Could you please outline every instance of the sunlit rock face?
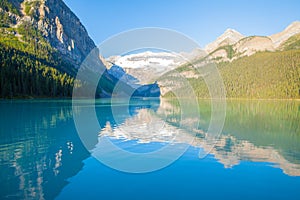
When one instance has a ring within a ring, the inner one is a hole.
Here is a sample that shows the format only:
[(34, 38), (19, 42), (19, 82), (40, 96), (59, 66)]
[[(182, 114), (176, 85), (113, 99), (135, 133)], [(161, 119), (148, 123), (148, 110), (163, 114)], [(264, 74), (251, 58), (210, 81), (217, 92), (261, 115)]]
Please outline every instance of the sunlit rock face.
[(48, 40), (50, 44), (66, 57), (68, 61), (78, 68), (82, 62), (90, 52), (90, 51), (96, 47), (94, 43), (88, 34), (85, 28), (82, 24), (79, 19), (65, 4), (62, 0), (26, 0), (22, 1), (21, 0), (17, 1), (11, 1), (19, 5), (23, 16), (19, 17), (16, 23), (17, 25), (22, 23), (29, 22), (34, 27), (38, 28), (41, 32), (44, 37)]
[[(19, 14), (9, 12), (0, 8), (0, 12), (7, 12), (11, 20), (11, 24), (6, 25), (12, 28), (17, 28), (21, 25), (28, 25), (32, 28), (38, 30), (41, 35), (48, 41), (50, 45), (61, 53), (67, 61), (71, 63), (75, 68), (79, 68), (80, 64), (95, 47), (96, 47), (93, 41), (89, 36), (87, 31), (78, 18), (67, 6), (62, 0), (8, 0), (15, 8), (19, 10)], [(18, 31), (14, 31), (15, 36), (21, 39), (22, 35)]]

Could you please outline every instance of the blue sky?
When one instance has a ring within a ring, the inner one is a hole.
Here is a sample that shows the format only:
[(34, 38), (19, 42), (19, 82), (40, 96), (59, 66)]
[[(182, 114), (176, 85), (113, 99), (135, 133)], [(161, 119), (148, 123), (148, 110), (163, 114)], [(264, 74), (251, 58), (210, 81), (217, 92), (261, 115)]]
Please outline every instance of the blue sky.
[(192, 38), (202, 47), (214, 40), (228, 28), (232, 28), (245, 35), (269, 35), (281, 31), (292, 22), (300, 19), (300, 0), (294, 0), (223, 0), (134, 0), (63, 0), (80, 19), (97, 45), (106, 39), (111, 36), (130, 29), (146, 27), (159, 27), (172, 29), (183, 33)]

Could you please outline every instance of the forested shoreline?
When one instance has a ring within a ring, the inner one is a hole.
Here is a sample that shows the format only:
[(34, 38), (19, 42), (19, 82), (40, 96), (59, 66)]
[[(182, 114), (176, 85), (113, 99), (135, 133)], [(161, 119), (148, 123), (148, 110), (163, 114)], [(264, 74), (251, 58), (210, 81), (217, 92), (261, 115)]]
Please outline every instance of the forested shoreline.
[[(265, 52), (259, 52), (253, 55), (240, 58), (231, 62), (222, 62), (216, 64), (222, 78), (226, 91), (226, 98), (241, 99), (300, 99), (300, 50), (286, 50), (288, 51)], [(169, 79), (172, 81), (176, 81), (176, 76), (172, 77), (172, 73), (175, 75), (182, 72), (190, 72), (196, 75), (195, 76), (201, 78), (188, 78), (189, 83), (193, 87), (195, 94), (198, 98), (211, 98), (205, 82), (202, 78), (201, 69), (196, 69), (189, 64), (186, 64), (168, 73), (160, 79), (162, 81)], [(173, 92), (169, 92), (164, 96), (169, 97), (174, 96)], [(179, 87), (177, 93), (185, 89)]]

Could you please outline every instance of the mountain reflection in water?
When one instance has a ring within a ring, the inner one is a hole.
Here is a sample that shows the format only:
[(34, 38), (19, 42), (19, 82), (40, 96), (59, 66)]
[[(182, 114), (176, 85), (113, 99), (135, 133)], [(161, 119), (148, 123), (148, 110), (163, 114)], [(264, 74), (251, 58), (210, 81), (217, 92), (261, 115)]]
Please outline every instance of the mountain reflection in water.
[[(300, 106), (300, 102), (284, 101), (229, 101), (227, 104), (226, 121), (223, 132), (215, 141), (213, 148), (211, 148), (211, 144), (205, 137), (210, 118), (210, 101), (202, 101), (199, 103), (200, 111), (200, 117), (198, 129), (191, 130), (180, 127), (180, 107), (171, 101), (167, 100), (162, 100), (156, 113), (148, 109), (141, 109), (137, 111), (136, 115), (126, 119), (123, 123), (116, 126), (108, 122), (104, 126), (99, 135), (124, 140), (135, 140), (139, 143), (149, 143), (153, 142), (166, 143), (171, 141), (179, 143), (188, 143), (192, 146), (199, 148), (214, 156), (226, 168), (230, 168), (245, 160), (257, 162), (265, 162), (272, 163), (274, 167), (278, 167), (282, 169), (284, 173), (293, 176), (300, 176), (300, 115), (299, 110)], [(179, 130), (180, 134), (175, 136), (178, 132)]]
[[(209, 101), (199, 101), (200, 113), (199, 124), (195, 129), (194, 124), (197, 119), (189, 118), (190, 122), (186, 121), (184, 126), (180, 126), (181, 118), (181, 110), (176, 101), (163, 99), (159, 100), (132, 100), (129, 105), (121, 102), (116, 104), (118, 112), (112, 113), (110, 100), (102, 100), (96, 101), (96, 111), (99, 123), (102, 129), (92, 135), (92, 142), (87, 150), (80, 139), (74, 126), (71, 101), (50, 101), (46, 100), (40, 101), (35, 100), (21, 101), (0, 101), (1, 114), (0, 119), (0, 167), (1, 171), (0, 180), (0, 198), (25, 199), (52, 199), (58, 196), (65, 187), (69, 184), (68, 180), (72, 177), (76, 177), (78, 173), (84, 169), (85, 163), (91, 156), (91, 152), (96, 149), (99, 137), (108, 137), (117, 145), (126, 150), (134, 152), (145, 152), (154, 151), (166, 145), (171, 141), (175, 143), (187, 143), (200, 151), (206, 151), (226, 168), (231, 168), (245, 161), (268, 163), (272, 166), (280, 168), (286, 174), (290, 176), (300, 176), (300, 102), (294, 101), (228, 101), (225, 125), (222, 134), (217, 139), (212, 147), (211, 141), (207, 140), (207, 131), (211, 113)], [(192, 129), (187, 126), (193, 124)], [(199, 158), (196, 162), (202, 162)]]

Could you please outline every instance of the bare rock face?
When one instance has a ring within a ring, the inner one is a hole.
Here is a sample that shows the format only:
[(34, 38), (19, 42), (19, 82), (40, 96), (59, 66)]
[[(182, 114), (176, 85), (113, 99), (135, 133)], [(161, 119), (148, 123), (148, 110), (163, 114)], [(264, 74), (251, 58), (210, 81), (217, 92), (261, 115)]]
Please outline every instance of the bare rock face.
[(18, 19), (16, 25), (17, 26), (25, 22), (29, 22), (41, 32), (43, 36), (47, 39), (51, 46), (55, 48), (63, 55), (65, 59), (73, 64), (77, 69), (81, 63), (91, 51), (93, 49), (96, 47), (94, 43), (88, 34), (85, 28), (81, 23), (77, 16), (70, 10), (62, 0), (10, 0), (15, 6), (20, 8), (22, 15)]
[(239, 57), (245, 56), (249, 56), (259, 51), (274, 51), (275, 49), (272, 41), (269, 37), (259, 36), (252, 36), (243, 39), (236, 43), (233, 48), (238, 56), (239, 54)]

